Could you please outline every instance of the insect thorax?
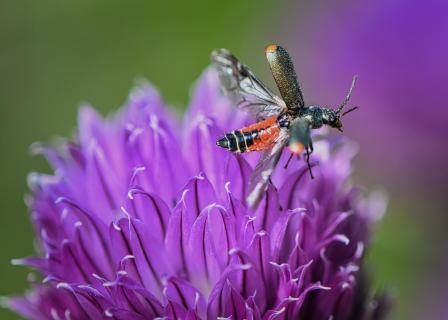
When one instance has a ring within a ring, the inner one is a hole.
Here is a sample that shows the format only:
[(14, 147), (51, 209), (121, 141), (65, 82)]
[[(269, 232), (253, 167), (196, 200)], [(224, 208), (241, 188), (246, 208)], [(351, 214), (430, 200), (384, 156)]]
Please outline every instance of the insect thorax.
[(289, 128), (290, 124), (292, 120), (292, 116), (286, 112), (279, 114), (277, 121), (278, 121), (278, 125), (283, 128)]
[(323, 123), (323, 108), (319, 106), (309, 106), (302, 109), (300, 114), (299, 117), (304, 118), (310, 125), (312, 129), (316, 129), (322, 127)]

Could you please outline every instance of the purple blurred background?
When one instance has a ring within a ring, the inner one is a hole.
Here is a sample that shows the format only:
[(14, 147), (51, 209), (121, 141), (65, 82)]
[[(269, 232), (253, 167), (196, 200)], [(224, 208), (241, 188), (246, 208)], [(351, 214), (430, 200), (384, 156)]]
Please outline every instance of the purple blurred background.
[[(379, 244), (371, 259), (389, 255), (390, 266), (377, 265), (376, 270), (386, 269), (390, 270), (399, 269), (408, 274), (414, 284), (393, 290), (397, 300), (397, 318), (427, 318), (442, 319), (447, 316), (442, 301), (447, 299), (446, 279), (448, 243), (446, 239), (447, 214), (448, 160), (448, 104), (446, 100), (448, 81), (448, 2), (432, 0), (428, 1), (384, 0), (350, 1), (316, 1), (307, 5), (303, 3), (291, 3), (283, 28), (288, 31), (283, 40), (294, 56), (308, 102), (336, 105), (344, 98), (354, 74), (359, 76), (351, 104), (362, 108), (344, 118), (345, 134), (355, 139), (361, 147), (358, 163), (361, 180), (385, 186), (391, 200), (389, 214), (384, 224), (394, 221), (392, 228), (386, 232), (390, 243), (395, 243), (396, 247), (392, 250)], [(409, 252), (409, 260), (404, 256), (410, 241), (415, 242)], [(406, 298), (414, 302), (412, 306), (401, 304)], [(399, 282), (398, 277), (384, 281), (393, 284)]]
[[(448, 171), (444, 168), (448, 161), (448, 150), (445, 140), (448, 136), (448, 104), (446, 100), (448, 81), (448, 2), (431, 0), (405, 1), (370, 0), (366, 1), (317, 1), (307, 9), (306, 16), (296, 20), (291, 17), (288, 28), (288, 39), (300, 68), (300, 73), (307, 77), (304, 81), (305, 94), (315, 100), (333, 105), (342, 100), (349, 86), (351, 78), (355, 73), (359, 76), (352, 103), (361, 106), (361, 110), (345, 119), (347, 135), (354, 136), (364, 147), (360, 159), (381, 183), (385, 177), (392, 183), (419, 191), (446, 194)], [(300, 6), (291, 12), (295, 14), (302, 10)]]

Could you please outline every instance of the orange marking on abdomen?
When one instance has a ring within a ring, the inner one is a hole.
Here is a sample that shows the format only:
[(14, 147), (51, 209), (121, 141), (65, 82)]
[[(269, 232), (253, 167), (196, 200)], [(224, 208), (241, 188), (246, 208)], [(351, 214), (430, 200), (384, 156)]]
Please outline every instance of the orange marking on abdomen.
[(273, 147), (277, 138), (278, 137), (280, 132), (280, 128), (277, 126), (274, 126), (267, 128), (262, 132), (260, 134), (258, 138), (254, 139), (254, 143), (250, 146), (248, 147), (247, 151), (259, 151), (268, 149)]
[(258, 136), (253, 139), (253, 144), (248, 147), (244, 152), (258, 151), (265, 150), (273, 147), (278, 136), (279, 136), (280, 130), (277, 119), (278, 119), (278, 116), (273, 116), (264, 120), (246, 127), (242, 128), (240, 131), (244, 133), (247, 132), (258, 132)]
[(250, 132), (255, 130), (259, 130), (270, 127), (277, 124), (277, 122), (278, 116), (271, 116), (271, 117), (256, 123), (243, 128), (239, 131), (244, 132)]

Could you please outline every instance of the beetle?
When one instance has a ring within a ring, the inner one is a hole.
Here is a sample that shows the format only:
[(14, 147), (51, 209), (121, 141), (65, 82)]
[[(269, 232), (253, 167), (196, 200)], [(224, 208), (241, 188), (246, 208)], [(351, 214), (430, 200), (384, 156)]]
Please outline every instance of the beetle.
[(317, 105), (305, 105), (303, 95), (291, 57), (284, 48), (275, 44), (266, 47), (265, 52), (271, 71), (279, 91), (281, 98), (276, 95), (254, 75), (251, 70), (226, 49), (219, 49), (212, 52), (211, 57), (212, 63), (217, 70), (223, 92), (233, 100), (239, 108), (254, 116), (257, 122), (246, 127), (227, 133), (217, 141), (217, 145), (235, 153), (242, 153), (256, 151), (264, 151), (252, 174), (249, 185), (249, 191), (246, 201), (250, 207), (255, 208), (261, 199), (266, 189), (273, 171), (279, 160), (285, 146), (289, 146), (291, 153), (290, 160), (293, 155), (300, 155), (305, 152), (308, 168), (313, 179), (310, 162), (310, 155), (313, 151), (313, 147), (310, 130), (320, 128), (325, 125), (335, 128), (342, 132), (342, 126), (341, 117), (359, 107), (354, 107), (344, 112), (344, 108), (349, 102), (356, 80), (354, 75), (349, 91), (340, 106), (334, 109)]

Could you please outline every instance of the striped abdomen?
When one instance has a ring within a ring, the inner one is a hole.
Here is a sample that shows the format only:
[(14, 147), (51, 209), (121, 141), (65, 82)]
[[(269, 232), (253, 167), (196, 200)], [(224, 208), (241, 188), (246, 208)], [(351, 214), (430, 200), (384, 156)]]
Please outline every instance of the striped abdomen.
[(217, 145), (237, 153), (256, 151), (264, 150), (272, 147), (280, 132), (280, 126), (278, 120), (278, 116), (273, 116), (264, 120), (244, 128), (227, 133), (224, 137), (217, 141)]

